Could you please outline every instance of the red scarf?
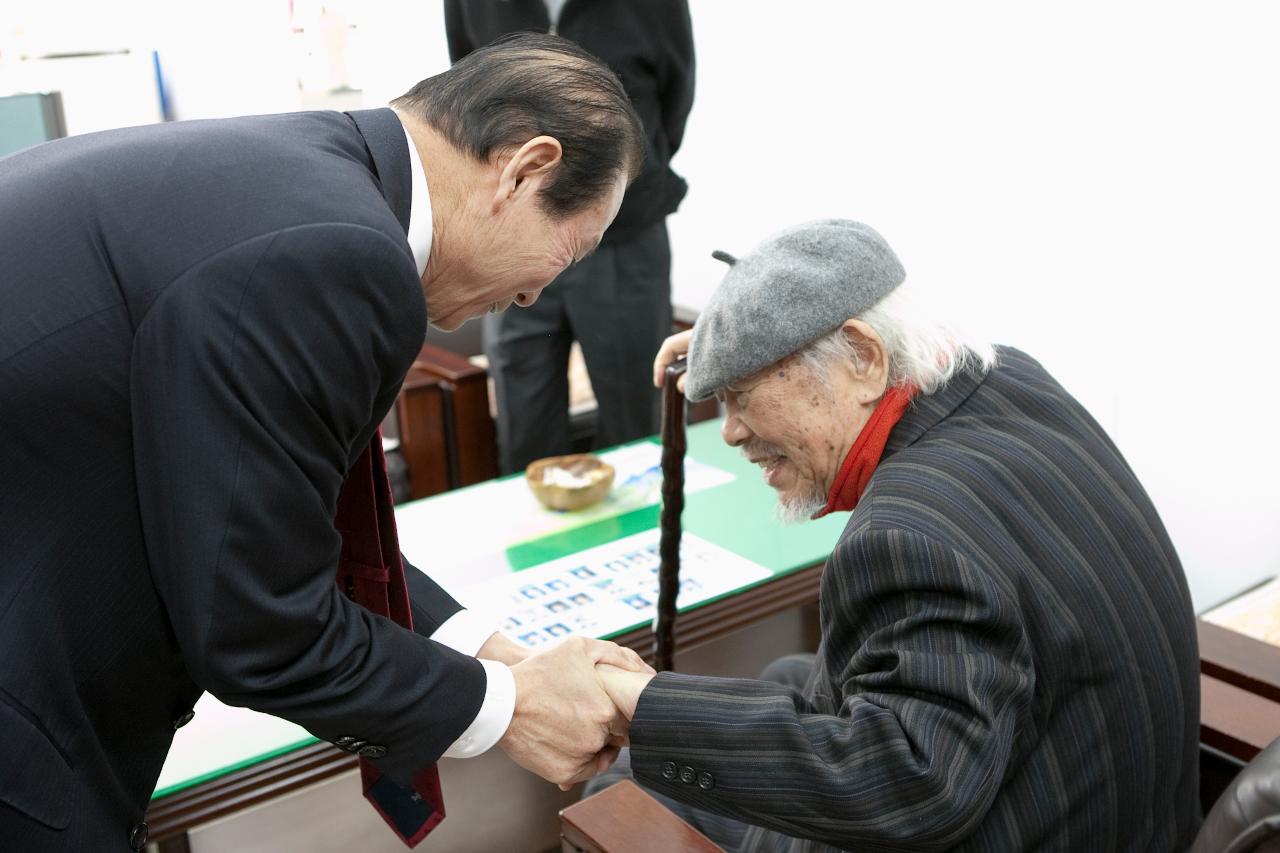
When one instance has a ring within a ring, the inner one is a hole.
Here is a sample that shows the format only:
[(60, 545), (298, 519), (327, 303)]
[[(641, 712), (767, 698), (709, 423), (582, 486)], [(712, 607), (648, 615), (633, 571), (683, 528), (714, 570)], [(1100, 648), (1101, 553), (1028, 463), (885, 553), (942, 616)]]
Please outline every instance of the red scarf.
[(890, 433), (910, 404), (917, 390), (914, 386), (896, 386), (888, 389), (853, 443), (831, 488), (826, 506), (810, 518), (818, 519), (834, 511), (850, 511), (855, 507), (881, 458)]
[[(338, 496), (335, 524), (343, 539), (337, 575), (338, 585), (353, 601), (371, 611), (388, 617), (406, 629), (412, 629), (410, 603), (399, 546), (380, 429), (349, 471)], [(398, 836), (411, 848), (421, 841), (445, 816), (437, 769), (434, 764), (419, 771), (408, 787), (400, 785), (385, 776), (363, 755), (359, 762), (365, 796)]]

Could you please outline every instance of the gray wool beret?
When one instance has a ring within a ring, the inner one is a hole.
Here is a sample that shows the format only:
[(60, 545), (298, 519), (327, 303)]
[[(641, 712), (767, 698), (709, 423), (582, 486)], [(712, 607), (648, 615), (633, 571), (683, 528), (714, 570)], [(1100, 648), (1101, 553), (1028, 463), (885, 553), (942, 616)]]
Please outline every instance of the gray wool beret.
[(695, 323), (689, 349), (685, 396), (695, 402), (712, 396), (716, 390), (746, 378), (839, 328), (846, 320), (867, 310), (900, 284), (906, 276), (903, 267), (884, 239), (871, 227), (850, 220), (828, 219), (803, 224), (777, 233), (740, 260), (718, 251), (713, 255), (731, 266)]

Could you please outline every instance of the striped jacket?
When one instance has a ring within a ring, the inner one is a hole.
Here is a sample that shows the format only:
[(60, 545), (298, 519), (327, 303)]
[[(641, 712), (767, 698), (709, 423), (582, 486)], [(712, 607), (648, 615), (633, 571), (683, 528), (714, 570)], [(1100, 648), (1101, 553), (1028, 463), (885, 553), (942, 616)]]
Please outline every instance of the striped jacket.
[(660, 674), (642, 694), (631, 729), (633, 772), (644, 785), (683, 802), (751, 824), (742, 850), (991, 851), (1167, 851), (1187, 849), (1198, 827), (1198, 652), (1189, 593), (1178, 558), (1152, 503), (1110, 439), (1082, 407), (1035, 361), (1017, 350), (1000, 349), (998, 366), (987, 375), (962, 374), (940, 391), (917, 400), (895, 427), (881, 462), (826, 565), (821, 586), (822, 639), (813, 675), (802, 694), (762, 681)]

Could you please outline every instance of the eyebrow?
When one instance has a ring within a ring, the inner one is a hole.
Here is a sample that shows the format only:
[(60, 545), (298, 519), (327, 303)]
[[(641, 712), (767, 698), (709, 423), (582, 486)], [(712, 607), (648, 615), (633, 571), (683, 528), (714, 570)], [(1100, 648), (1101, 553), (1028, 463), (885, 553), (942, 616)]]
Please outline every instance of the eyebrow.
[[(766, 368), (739, 381), (735, 384), (730, 384), (723, 386), (713, 393), (717, 396), (726, 392), (738, 395), (750, 393), (764, 381), (764, 377), (759, 376)], [(744, 383), (749, 383), (744, 387)], [(751, 382), (752, 378), (756, 381)]]

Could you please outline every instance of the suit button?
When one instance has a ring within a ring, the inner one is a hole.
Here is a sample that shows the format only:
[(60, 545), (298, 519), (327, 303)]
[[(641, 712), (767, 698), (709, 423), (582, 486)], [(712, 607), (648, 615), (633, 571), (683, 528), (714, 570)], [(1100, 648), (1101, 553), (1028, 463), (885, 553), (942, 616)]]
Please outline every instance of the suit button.
[(134, 851), (142, 851), (146, 844), (149, 837), (149, 827), (144, 821), (131, 828), (129, 835), (129, 842), (130, 848)]
[(677, 765), (673, 762), (666, 762), (662, 765), (661, 772), (662, 777), (667, 780), (673, 780), (677, 777), (678, 773)]
[(353, 754), (359, 754), (360, 750), (366, 746), (368, 741), (359, 739), (352, 742), (345, 747), (344, 748), (349, 752)]
[(696, 771), (690, 766), (685, 766), (680, 769), (680, 780), (686, 784), (694, 784), (696, 777)]
[(358, 752), (358, 755), (367, 758), (375, 759), (384, 757), (387, 753), (386, 747), (381, 745), (371, 744), (361, 748)]
[(180, 729), (191, 721), (195, 717), (194, 710), (190, 710), (174, 721), (173, 726), (175, 730)]
[(346, 750), (357, 740), (353, 737), (347, 736), (342, 736), (337, 738), (333, 741), (334, 745), (342, 749)]
[(697, 780), (698, 787), (704, 791), (708, 791), (714, 788), (714, 778), (712, 774), (708, 772), (703, 772), (698, 775)]

